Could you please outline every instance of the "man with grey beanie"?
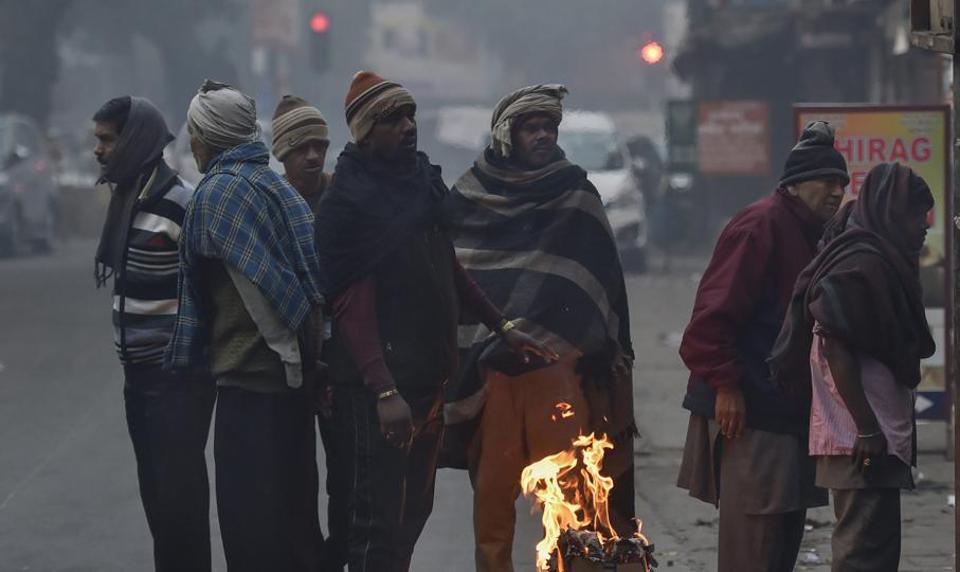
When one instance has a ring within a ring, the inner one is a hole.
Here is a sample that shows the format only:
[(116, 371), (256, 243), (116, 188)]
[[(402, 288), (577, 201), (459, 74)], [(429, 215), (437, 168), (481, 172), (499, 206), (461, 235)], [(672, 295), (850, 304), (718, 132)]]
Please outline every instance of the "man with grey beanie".
[(807, 508), (826, 505), (826, 492), (814, 486), (814, 465), (807, 452), (809, 401), (780, 392), (771, 384), (767, 360), (782, 325), (798, 275), (814, 257), (825, 223), (838, 211), (849, 179), (845, 159), (834, 147), (834, 129), (824, 121), (809, 124), (787, 158), (777, 191), (740, 211), (723, 230), (699, 286), (692, 316), (681, 343), (680, 354), (691, 373), (683, 406), (691, 413), (678, 486), (689, 490), (691, 496), (719, 507), (718, 571), (792, 572), (802, 539)]
[(178, 239), (186, 208), (194, 192), (162, 158), (163, 149), (173, 139), (159, 110), (147, 98), (123, 96), (109, 100), (94, 115), (95, 155), (102, 168), (101, 180), (110, 185), (111, 197), (95, 259), (95, 279), (99, 288), (112, 279), (114, 342), (124, 373), (124, 402), (127, 425), (136, 458), (139, 489), (153, 543), (154, 566), (157, 572), (210, 572), (211, 566), (209, 523), (209, 490), (205, 452), (215, 395), (213, 383), (202, 367), (169, 372), (162, 368), (164, 351), (172, 335), (177, 308)]
[(320, 534), (317, 500), (318, 480), (315, 453), (313, 381), (316, 356), (313, 315), (322, 298), (316, 283), (318, 263), (313, 234), (313, 215), (301, 195), (268, 166), (269, 151), (259, 137), (254, 100), (229, 85), (207, 80), (192, 101), (187, 114), (191, 148), (203, 177), (185, 215), (180, 246), (180, 303), (175, 329), (166, 357), (167, 366), (177, 368), (207, 364), (217, 384), (217, 404), (214, 448), (218, 513), (228, 569), (232, 572), (278, 570), (289, 572), (313, 572), (319, 568)]

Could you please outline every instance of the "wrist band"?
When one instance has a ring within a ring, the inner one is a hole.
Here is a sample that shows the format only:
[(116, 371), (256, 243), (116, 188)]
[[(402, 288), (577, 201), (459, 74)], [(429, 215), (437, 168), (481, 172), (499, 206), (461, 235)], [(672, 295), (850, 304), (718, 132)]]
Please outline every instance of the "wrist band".
[(860, 439), (866, 439), (876, 437), (882, 435), (882, 431), (876, 431), (878, 432), (867, 434), (857, 434), (857, 438)]
[(399, 392), (395, 387), (384, 391), (377, 394), (377, 400), (382, 400), (399, 394)]

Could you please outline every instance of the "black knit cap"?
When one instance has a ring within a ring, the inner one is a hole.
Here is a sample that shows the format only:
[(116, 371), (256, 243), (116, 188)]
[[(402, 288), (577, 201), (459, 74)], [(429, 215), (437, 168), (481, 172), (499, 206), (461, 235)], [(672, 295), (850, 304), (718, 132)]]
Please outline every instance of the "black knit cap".
[(788, 155), (782, 176), (779, 185), (783, 186), (800, 183), (805, 181), (835, 177), (842, 179), (846, 186), (850, 180), (846, 161), (842, 154), (834, 148), (835, 130), (829, 123), (822, 121), (816, 121), (808, 124), (802, 133), (799, 141)]

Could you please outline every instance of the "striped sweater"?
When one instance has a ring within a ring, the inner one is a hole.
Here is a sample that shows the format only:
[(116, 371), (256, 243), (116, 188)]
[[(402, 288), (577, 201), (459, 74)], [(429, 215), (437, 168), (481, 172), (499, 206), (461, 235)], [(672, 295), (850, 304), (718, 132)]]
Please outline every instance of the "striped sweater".
[(117, 273), (114, 285), (113, 318), (115, 343), (121, 362), (126, 365), (162, 365), (164, 353), (171, 337), (178, 308), (178, 279), (179, 267), (178, 244), (186, 207), (193, 194), (193, 188), (186, 184), (163, 163), (148, 183), (136, 205), (129, 230), (122, 272)]

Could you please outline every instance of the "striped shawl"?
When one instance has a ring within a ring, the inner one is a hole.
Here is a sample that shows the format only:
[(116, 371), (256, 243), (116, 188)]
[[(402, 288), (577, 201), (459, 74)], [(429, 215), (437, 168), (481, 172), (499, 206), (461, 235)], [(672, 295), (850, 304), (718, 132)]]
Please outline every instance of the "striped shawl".
[[(498, 167), (490, 149), (455, 185), (445, 205), (445, 216), (458, 258), (491, 300), (508, 317), (517, 319), (519, 328), (546, 341), (561, 354), (580, 352), (578, 369), (586, 379), (608, 382), (611, 363), (621, 352), (632, 357), (625, 283), (617, 250), (600, 197), (583, 170), (562, 158), (538, 172), (517, 172)], [(450, 385), (445, 412), (449, 424), (474, 418), (482, 407), (484, 394), (482, 368), (489, 367), (513, 376), (546, 365), (542, 362), (524, 364), (476, 318), (466, 312), (457, 335), (463, 365), (460, 378)]]

